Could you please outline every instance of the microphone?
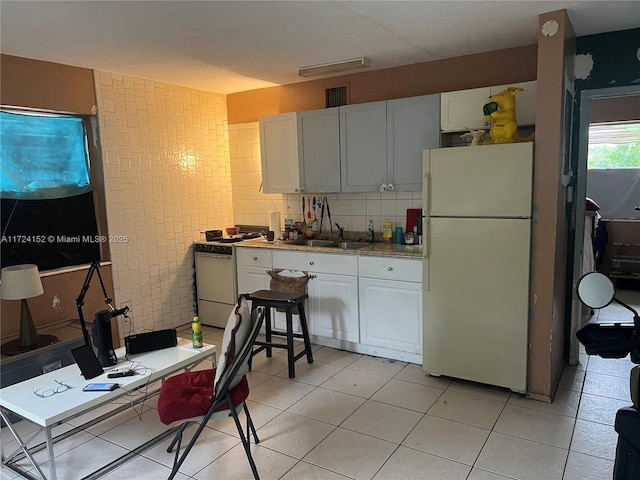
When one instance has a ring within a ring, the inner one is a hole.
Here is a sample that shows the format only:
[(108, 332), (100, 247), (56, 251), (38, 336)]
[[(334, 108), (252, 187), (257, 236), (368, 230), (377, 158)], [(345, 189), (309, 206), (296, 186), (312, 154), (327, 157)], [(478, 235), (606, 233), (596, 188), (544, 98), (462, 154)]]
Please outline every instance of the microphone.
[(127, 306), (124, 307), (119, 309), (115, 309), (112, 311), (110, 313), (111, 318), (116, 317), (122, 315), (126, 315), (129, 310), (129, 307)]

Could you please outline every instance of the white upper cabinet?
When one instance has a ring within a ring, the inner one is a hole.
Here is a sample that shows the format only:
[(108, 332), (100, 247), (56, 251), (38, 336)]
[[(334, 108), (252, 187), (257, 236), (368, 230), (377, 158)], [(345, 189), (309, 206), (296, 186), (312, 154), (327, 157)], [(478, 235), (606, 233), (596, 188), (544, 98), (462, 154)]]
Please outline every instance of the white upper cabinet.
[(387, 137), (386, 102), (382, 101), (340, 107), (340, 138), (342, 185), (342, 192), (362, 192), (379, 190), (381, 186), (387, 183)]
[(537, 81), (518, 83), (441, 93), (441, 132), (458, 132), (465, 131), (469, 128), (474, 129), (483, 129), (488, 130), (490, 126), (489, 122), (484, 122), (483, 107), (487, 102), (490, 96), (512, 86), (524, 89), (516, 95), (516, 117), (519, 126), (535, 125), (536, 95)]
[(455, 132), (464, 131), (468, 129), (485, 129), (489, 127), (489, 123), (484, 121), (483, 111), (483, 107), (488, 101), (490, 94), (490, 87), (486, 87), (459, 91), (441, 93), (441, 130), (444, 132)]
[(422, 163), (422, 150), (439, 147), (440, 94), (436, 94), (308, 111), (266, 116), (260, 118), (260, 135), (263, 189), (264, 193), (320, 193), (384, 191), (421, 191)]
[(387, 101), (387, 189), (402, 191), (421, 191), (422, 165), (420, 160), (424, 149), (438, 148), (440, 144), (439, 127), (439, 95), (427, 95), (423, 96)]
[(340, 192), (340, 162), (338, 112), (337, 108), (325, 109), (265, 116), (260, 118), (260, 133), (263, 188), (264, 193), (299, 193), (304, 192), (317, 193)]
[(340, 165), (339, 120), (338, 107), (300, 112), (297, 119), (299, 156), (302, 169), (302, 185), (303, 191), (314, 193), (324, 193), (339, 192), (341, 187), (340, 176)]
[(342, 185), (342, 192), (393, 191), (418, 191), (422, 188), (420, 180), (422, 173), (421, 157), (423, 149), (439, 147), (439, 95), (426, 95), (382, 102), (376, 102), (340, 107), (340, 130)]
[(300, 168), (298, 160), (298, 141), (296, 125), (296, 112), (262, 117), (259, 119), (262, 175), (264, 193), (295, 193), (300, 191)]

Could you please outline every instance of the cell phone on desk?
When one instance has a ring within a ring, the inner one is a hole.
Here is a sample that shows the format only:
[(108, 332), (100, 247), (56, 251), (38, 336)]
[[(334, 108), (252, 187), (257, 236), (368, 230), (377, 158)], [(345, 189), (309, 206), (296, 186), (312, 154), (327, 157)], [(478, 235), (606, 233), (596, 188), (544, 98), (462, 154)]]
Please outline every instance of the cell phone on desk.
[(83, 388), (83, 391), (89, 392), (93, 392), (112, 391), (119, 387), (119, 383), (90, 383)]

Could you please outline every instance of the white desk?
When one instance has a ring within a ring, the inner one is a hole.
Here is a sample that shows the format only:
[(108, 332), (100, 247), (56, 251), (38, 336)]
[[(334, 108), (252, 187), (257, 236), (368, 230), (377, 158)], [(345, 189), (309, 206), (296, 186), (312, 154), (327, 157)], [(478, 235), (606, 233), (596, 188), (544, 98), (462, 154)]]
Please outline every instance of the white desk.
[[(181, 370), (189, 370), (210, 356), (214, 367), (216, 349), (214, 345), (205, 345), (200, 349), (192, 349), (191, 340), (179, 339), (176, 347), (132, 355), (128, 358), (149, 369), (148, 373), (113, 379), (106, 378), (108, 371), (118, 368), (126, 368), (130, 363), (125, 357), (125, 347), (116, 350), (118, 365), (106, 368), (105, 373), (90, 380), (84, 380), (76, 363), (65, 367), (4, 388), (0, 389), (0, 415), (19, 444), (18, 448), (6, 457), (2, 445), (2, 463), (20, 474), (33, 477), (12, 462), (26, 455), (42, 479), (47, 478), (38, 464), (33, 458), (32, 452), (42, 448), (42, 445), (32, 447), (28, 445), (40, 432), (44, 430), (50, 463), (50, 480), (57, 480), (53, 444), (63, 436), (52, 438), (51, 432), (53, 427), (90, 411), (95, 408), (110, 402), (150, 383), (160, 380)], [(7, 411), (39, 426), (38, 432), (25, 441), (18, 434), (6, 414)], [(102, 383), (113, 382), (120, 384), (119, 388), (109, 392), (82, 392), (83, 387), (89, 383)], [(72, 387), (66, 391), (44, 398), (35, 395), (34, 390), (55, 389), (58, 385), (55, 380)], [(157, 391), (139, 397), (135, 402), (141, 402)], [(96, 423), (104, 418), (99, 418), (88, 423)], [(87, 425), (75, 428), (74, 433)], [(130, 408), (128, 403), (122, 409)], [(110, 412), (105, 418), (114, 414)]]

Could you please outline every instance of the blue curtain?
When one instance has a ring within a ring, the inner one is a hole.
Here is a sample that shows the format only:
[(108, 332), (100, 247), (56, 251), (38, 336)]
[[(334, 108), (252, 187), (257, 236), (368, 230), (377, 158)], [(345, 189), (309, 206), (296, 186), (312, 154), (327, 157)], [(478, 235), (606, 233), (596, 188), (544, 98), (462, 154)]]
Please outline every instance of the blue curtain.
[(89, 159), (84, 126), (81, 118), (61, 116), (45, 116), (0, 112), (0, 196), (5, 199), (54, 199), (75, 196), (91, 191), (89, 171)]

